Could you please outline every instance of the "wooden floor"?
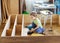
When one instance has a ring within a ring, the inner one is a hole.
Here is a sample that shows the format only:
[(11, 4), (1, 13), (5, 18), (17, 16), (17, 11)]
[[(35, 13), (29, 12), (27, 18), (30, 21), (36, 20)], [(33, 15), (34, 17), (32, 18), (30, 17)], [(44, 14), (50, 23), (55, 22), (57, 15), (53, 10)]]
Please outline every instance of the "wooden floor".
[(45, 32), (46, 36), (60, 36), (60, 26), (56, 25), (58, 24), (53, 24), (52, 26), (52, 30), (54, 31), (49, 31), (50, 27), (49, 23), (48, 26), (47, 24), (45, 29), (47, 30)]
[[(47, 24), (45, 29), (47, 30), (45, 32), (46, 36), (60, 36), (60, 26), (56, 25), (58, 24), (53, 24), (52, 27), (53, 32), (52, 30), (52, 32), (48, 31), (50, 27), (49, 23), (48, 26)], [(1, 34), (4, 28), (5, 24), (2, 24), (0, 27), (0, 37), (1, 35)]]

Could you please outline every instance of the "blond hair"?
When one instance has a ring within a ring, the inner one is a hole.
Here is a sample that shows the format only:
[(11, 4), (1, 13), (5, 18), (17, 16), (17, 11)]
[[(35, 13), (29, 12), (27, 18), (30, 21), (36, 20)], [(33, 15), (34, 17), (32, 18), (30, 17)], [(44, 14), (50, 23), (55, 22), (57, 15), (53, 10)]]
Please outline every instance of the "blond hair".
[(30, 15), (35, 16), (33, 17), (37, 17), (37, 12), (33, 11), (32, 11)]

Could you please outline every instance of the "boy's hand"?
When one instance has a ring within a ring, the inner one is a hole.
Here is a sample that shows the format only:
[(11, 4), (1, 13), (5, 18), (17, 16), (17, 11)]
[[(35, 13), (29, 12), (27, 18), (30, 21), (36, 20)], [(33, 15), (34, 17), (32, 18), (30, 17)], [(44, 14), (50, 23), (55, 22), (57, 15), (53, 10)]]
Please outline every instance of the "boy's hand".
[(30, 32), (36, 31), (35, 30), (35, 29), (31, 29)]

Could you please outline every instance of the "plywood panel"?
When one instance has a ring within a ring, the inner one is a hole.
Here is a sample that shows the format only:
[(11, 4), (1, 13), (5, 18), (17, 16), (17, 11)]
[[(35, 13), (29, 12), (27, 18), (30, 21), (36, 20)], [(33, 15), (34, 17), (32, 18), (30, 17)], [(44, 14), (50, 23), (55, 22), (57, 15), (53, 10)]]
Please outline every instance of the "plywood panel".
[(7, 0), (7, 8), (10, 16), (10, 0)]
[(58, 15), (57, 14), (53, 14), (52, 17), (53, 24), (54, 23), (58, 23)]
[[(26, 25), (31, 23), (32, 21), (32, 17), (31, 19), (30, 15), (24, 15), (24, 24)], [(58, 23), (58, 17), (60, 17), (56, 14), (53, 14), (52, 17), (52, 23), (55, 23), (53, 24)], [(40, 22), (44, 23), (44, 19), (42, 19), (44, 18), (40, 19), (41, 15), (37, 15), (37, 17), (42, 21)], [(50, 19), (49, 21), (48, 19), (46, 23), (50, 23)]]
[[(40, 36), (38, 37), (5, 37), (1, 38), (1, 43), (59, 43), (60, 41), (60, 36), (43, 36), (45, 37)], [(8, 41), (7, 42), (7, 40), (8, 40)]]
[(22, 25), (16, 25), (16, 35), (21, 35), (22, 27)]
[(28, 25), (28, 24), (32, 23), (33, 20), (31, 19), (30, 15), (24, 15), (24, 25)]
[(59, 16), (59, 27), (60, 25), (60, 14)]
[(10, 23), (13, 24), (14, 24), (16, 16), (17, 15), (12, 14), (14, 15), (11, 15)]
[(17, 15), (12, 14), (14, 15), (11, 15), (10, 22), (10, 28), (13, 29), (14, 24), (16, 16)]
[(17, 16), (17, 24), (22, 24), (22, 15), (21, 14)]
[(12, 30), (13, 29), (10, 29), (6, 30), (6, 36), (11, 36)]
[(9, 4), (8, 2), (8, 7), (10, 14), (18, 14), (19, 12), (19, 0), (8, 0)]

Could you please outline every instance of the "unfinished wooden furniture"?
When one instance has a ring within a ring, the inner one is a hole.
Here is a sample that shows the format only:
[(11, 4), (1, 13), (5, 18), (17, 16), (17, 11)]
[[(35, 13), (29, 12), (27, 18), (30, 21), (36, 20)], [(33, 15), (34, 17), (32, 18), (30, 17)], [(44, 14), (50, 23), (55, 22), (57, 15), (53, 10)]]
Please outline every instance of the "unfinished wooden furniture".
[[(6, 32), (6, 30), (10, 28), (11, 30), (12, 28), (12, 32), (11, 36), (15, 36), (16, 32), (22, 36), (26, 36), (24, 35), (23, 34), (25, 29), (28, 30), (28, 29), (24, 27), (30, 24), (31, 24), (32, 20), (33, 21), (30, 16), (31, 15), (12, 15), (10, 16), (9, 17), (7, 21), (4, 29), (1, 36), (5, 36)], [(58, 15), (52, 15), (52, 24), (58, 24), (59, 19), (58, 21)], [(41, 20), (42, 24), (45, 23), (43, 21), (43, 17)], [(50, 20), (48, 20), (47, 23), (48, 25), (50, 22)], [(39, 18), (40, 16), (41, 15), (36, 16)], [(28, 17), (29, 17), (29, 18), (28, 19)], [(21, 33), (18, 33), (19, 32)]]
[[(13, 17), (13, 15), (9, 16), (9, 17), (6, 23), (5, 27), (1, 35), (1, 41), (2, 43), (9, 43), (9, 42), (14, 42), (14, 43), (17, 43), (17, 42), (20, 43), (21, 42), (21, 43), (25, 43), (25, 42), (28, 43), (28, 42), (33, 43), (33, 42), (36, 43), (35, 41), (36, 41), (40, 43), (40, 40), (43, 41), (46, 39), (46, 40), (52, 41), (53, 40), (55, 42), (54, 40), (58, 40), (58, 39), (56, 39), (57, 37), (54, 37), (52, 36), (53, 37), (46, 36), (41, 34), (36, 34), (36, 33), (33, 33), (32, 35), (29, 35), (27, 33), (29, 31), (28, 28), (24, 27), (28, 25), (32, 22), (32, 19), (31, 18), (30, 15), (16, 15)], [(58, 15), (52, 15), (53, 16), (53, 25), (54, 23), (58, 23)], [(11, 32), (10, 23), (12, 20), (13, 27)], [(13, 19), (11, 20), (11, 17), (13, 17)], [(40, 17), (40, 15), (37, 16), (37, 17)], [(43, 20), (41, 20), (43, 24)], [(49, 21), (46, 22), (49, 23)], [(52, 40), (49, 40), (49, 39), (52, 39)], [(21, 20), (23, 20), (21, 21)], [(7, 40), (9, 40), (7, 41)], [(16, 41), (18, 41), (16, 42)], [(56, 20), (55, 20), (56, 19)], [(11, 21), (10, 21), (11, 20)], [(57, 42), (58, 42), (58, 41)]]

